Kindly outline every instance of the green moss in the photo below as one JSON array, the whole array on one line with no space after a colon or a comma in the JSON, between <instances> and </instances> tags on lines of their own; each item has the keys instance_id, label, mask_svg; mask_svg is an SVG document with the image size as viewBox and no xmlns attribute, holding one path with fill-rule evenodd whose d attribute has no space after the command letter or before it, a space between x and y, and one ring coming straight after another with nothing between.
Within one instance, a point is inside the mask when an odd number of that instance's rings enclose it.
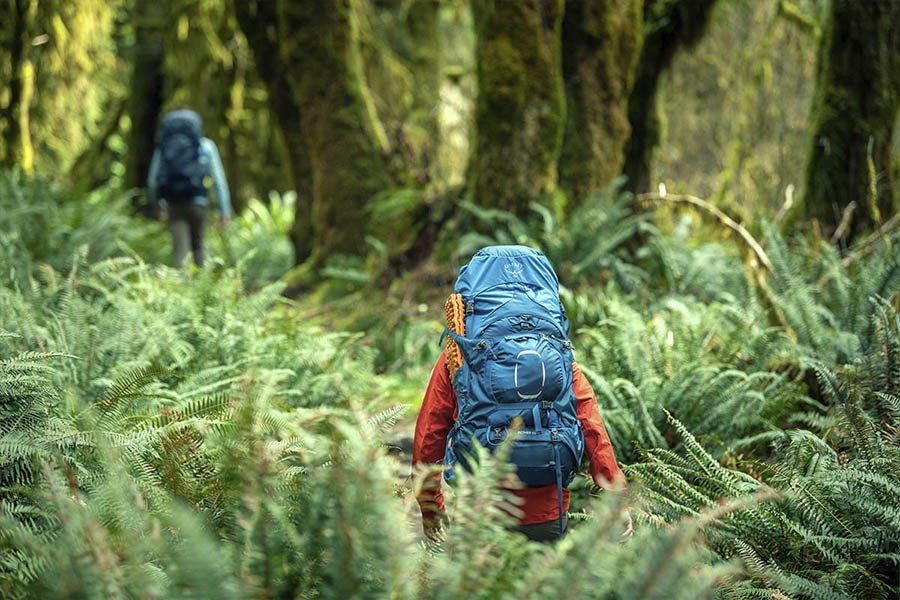
<instances>
[{"instance_id":1,"label":"green moss","mask_svg":"<svg viewBox=\"0 0 900 600\"><path fill-rule=\"evenodd\" d=\"M479 0L473 4L477 36L476 50L478 86L479 92L476 107L476 145L472 171L472 189L475 202L480 205L505 209L520 214L528 213L529 204L555 188L557 163L563 135L565 103L561 72L560 35L563 2L531 0L518 2Z\"/></svg>"},{"instance_id":2,"label":"green moss","mask_svg":"<svg viewBox=\"0 0 900 600\"><path fill-rule=\"evenodd\" d=\"M317 266L334 253L362 255L366 250L367 204L374 195L388 187L389 181L382 160L383 133L367 100L362 66L355 38L352 3L333 0L323 2L311 1L284 1L280 5L281 53L295 100L300 109L300 126L302 137L287 142L305 144L310 166L314 248L311 260Z\"/></svg>"},{"instance_id":3,"label":"green moss","mask_svg":"<svg viewBox=\"0 0 900 600\"><path fill-rule=\"evenodd\" d=\"M431 181L435 178L435 159L439 143L437 108L440 102L441 68L442 63L439 21L438 17L440 0L415 0L410 4L406 17L406 25L411 43L411 59L410 64L414 84L409 122L410 126L407 134L416 153L413 167L419 170L418 179Z\"/></svg>"},{"instance_id":4,"label":"green moss","mask_svg":"<svg viewBox=\"0 0 900 600\"><path fill-rule=\"evenodd\" d=\"M566 4L563 26L563 69L566 93L567 113L566 128L559 168L561 186L574 204L581 203L592 194L608 185L620 174L624 159L624 146L630 132L627 113L628 95L633 84L635 63L642 40L642 0L628 0L623 2L578 0L570 0Z\"/></svg>"}]
</instances>

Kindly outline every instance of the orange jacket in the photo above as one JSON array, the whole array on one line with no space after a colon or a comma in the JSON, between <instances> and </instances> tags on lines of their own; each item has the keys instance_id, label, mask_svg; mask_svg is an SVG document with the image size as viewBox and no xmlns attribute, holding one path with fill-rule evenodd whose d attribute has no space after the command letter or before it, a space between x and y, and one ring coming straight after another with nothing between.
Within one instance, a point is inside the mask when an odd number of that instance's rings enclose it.
<instances>
[{"instance_id":1,"label":"orange jacket","mask_svg":"<svg viewBox=\"0 0 900 600\"><path fill-rule=\"evenodd\" d=\"M434 367L416 423L412 459L414 465L439 463L443 461L449 431L457 417L457 403L455 393L452 387L444 353L442 353ZM573 388L577 402L576 410L585 440L585 451L590 463L590 473L596 485L605 486L613 482L624 484L624 476L617 463L613 449L603 422L593 390L577 365L573 364ZM559 519L559 512L556 485L513 490L522 499L520 524L527 525ZM434 518L436 510L445 511L440 479L437 479L430 489L426 488L417 498L425 520ZM564 489L564 506L567 511L569 504L569 492Z\"/></svg>"}]
</instances>

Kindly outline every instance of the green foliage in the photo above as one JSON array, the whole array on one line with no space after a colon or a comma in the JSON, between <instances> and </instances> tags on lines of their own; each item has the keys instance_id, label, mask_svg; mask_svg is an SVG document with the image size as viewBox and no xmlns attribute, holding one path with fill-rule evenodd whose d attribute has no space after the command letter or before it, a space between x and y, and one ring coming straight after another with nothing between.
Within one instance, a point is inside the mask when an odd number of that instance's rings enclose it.
<instances>
[{"instance_id":1,"label":"green foliage","mask_svg":"<svg viewBox=\"0 0 900 600\"><path fill-rule=\"evenodd\" d=\"M211 253L227 266L239 269L245 282L252 287L273 283L290 270L293 265L293 250L287 235L293 224L296 199L296 193L290 192L281 195L271 192L266 203L256 199L250 200L241 214L223 232L212 237Z\"/></svg>"},{"instance_id":2,"label":"green foliage","mask_svg":"<svg viewBox=\"0 0 900 600\"><path fill-rule=\"evenodd\" d=\"M18 171L0 171L0 260L5 266L1 278L9 277L11 268L21 267L20 271L32 271L42 262L58 270L67 270L80 260L96 261L132 252L139 252L150 260L160 259L165 255L159 251L161 233L158 227L136 223L127 215L127 199L104 192L98 192L85 198L45 179L23 177Z\"/></svg>"},{"instance_id":3,"label":"green foliage","mask_svg":"<svg viewBox=\"0 0 900 600\"><path fill-rule=\"evenodd\" d=\"M806 430L788 430L771 438L775 455L765 463L746 459L738 464L756 475L753 479L741 470L724 468L704 449L679 421L669 418L684 444L684 452L649 449L646 462L630 467L627 474L641 482L653 516L669 520L705 509L725 497L739 498L771 487L776 493L772 501L750 507L709 525L706 533L714 547L725 556L737 555L744 563L751 578L731 590L729 597L747 597L755 591L778 589L784 594L811 597L893 597L900 591L895 569L900 557L900 513L900 483L896 467L900 458L900 447L896 434L898 426L896 349L900 328L898 312L886 305L880 305L872 318L877 323L876 350L857 366L848 366L835 373L821 366L816 369L824 395L837 419L819 434Z\"/></svg>"},{"instance_id":4,"label":"green foliage","mask_svg":"<svg viewBox=\"0 0 900 600\"><path fill-rule=\"evenodd\" d=\"M565 286L576 286L582 284L595 284L614 278L626 291L638 287L647 275L626 260L626 243L640 232L652 235L654 230L646 224L646 217L633 214L630 208L631 196L620 191L620 181L615 187L595 195L564 217L560 217L554 210L537 203L531 205L534 218L529 220L520 219L510 212L480 207L468 202L461 204L476 220L476 230L490 233L469 232L461 236L455 253L460 256L470 256L483 246L494 244L521 244L538 248L547 255Z\"/></svg>"},{"instance_id":5,"label":"green foliage","mask_svg":"<svg viewBox=\"0 0 900 600\"><path fill-rule=\"evenodd\" d=\"M667 423L666 411L673 413L693 432L720 452L752 442L755 436L774 429L808 401L799 387L786 375L771 370L784 349L785 341L779 334L754 322L753 315L732 303L718 302L703 304L687 298L670 297L650 307L651 319L645 321L644 312L630 306L620 297L608 296L605 302L599 303L599 313L593 326L581 328L576 339L577 359L593 384L617 452L627 461L635 459L640 448L669 448L673 435Z\"/></svg>"},{"instance_id":6,"label":"green foliage","mask_svg":"<svg viewBox=\"0 0 900 600\"><path fill-rule=\"evenodd\" d=\"M821 361L842 363L850 361L859 352L869 352L873 337L872 311L878 297L888 297L900 289L900 247L890 245L851 269L844 265L844 260L833 247L821 244L814 249L801 237L788 244L774 228L768 226L766 240L768 252L775 268L772 288L776 302L784 316L785 324L805 352Z\"/></svg>"},{"instance_id":7,"label":"green foliage","mask_svg":"<svg viewBox=\"0 0 900 600\"><path fill-rule=\"evenodd\" d=\"M299 302L285 300L274 278L290 218L289 199L256 205L214 242L214 267L180 272L146 262L131 249L167 245L162 230L137 228L113 200L105 217L87 218L96 201L8 174L0 201L9 207L2 249L6 267L0 282L0 588L3 597L466 597L539 598L564 590L574 597L891 597L897 595L900 410L900 319L896 310L896 254L880 250L846 261L827 249L769 232L764 242L774 265L766 289L749 282L736 247L704 241L686 218L669 233L652 228L623 204L597 198L562 220L539 208L531 224L497 213L481 213L497 240L542 246L560 270L579 364L594 386L612 442L631 482L631 493L605 492L599 498L581 482L575 486L571 534L553 547L530 543L512 529L517 511L512 468L498 456L481 455L479 468L446 492L451 517L443 542L420 544L406 517L413 508L400 463L383 449L417 395L438 348L437 293L421 297L400 283L373 291L364 265L333 262L335 280ZM626 507L639 525L632 541L621 543ZM640 231L645 242L632 257L626 241ZM487 240L471 236L460 242L464 249ZM349 327L357 334L328 332Z\"/></svg>"}]
</instances>

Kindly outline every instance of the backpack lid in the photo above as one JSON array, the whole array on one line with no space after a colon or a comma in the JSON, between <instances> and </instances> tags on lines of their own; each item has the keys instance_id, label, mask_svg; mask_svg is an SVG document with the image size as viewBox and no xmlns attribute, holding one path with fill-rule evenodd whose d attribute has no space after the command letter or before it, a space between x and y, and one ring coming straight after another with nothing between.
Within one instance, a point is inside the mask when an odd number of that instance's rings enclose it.
<instances>
[{"instance_id":1,"label":"backpack lid","mask_svg":"<svg viewBox=\"0 0 900 600\"><path fill-rule=\"evenodd\" d=\"M199 114L192 110L188 109L179 109L168 113L164 116L160 126L159 137L161 139L170 134L175 133L186 133L198 139L203 138L202 129L202 119Z\"/></svg>"},{"instance_id":2,"label":"backpack lid","mask_svg":"<svg viewBox=\"0 0 900 600\"><path fill-rule=\"evenodd\" d=\"M518 284L550 291L557 295L559 291L559 281L554 269L544 254L533 248L517 245L488 246L478 251L469 262L460 269L454 288L455 292L467 297L474 296L487 289L504 284Z\"/></svg>"}]
</instances>

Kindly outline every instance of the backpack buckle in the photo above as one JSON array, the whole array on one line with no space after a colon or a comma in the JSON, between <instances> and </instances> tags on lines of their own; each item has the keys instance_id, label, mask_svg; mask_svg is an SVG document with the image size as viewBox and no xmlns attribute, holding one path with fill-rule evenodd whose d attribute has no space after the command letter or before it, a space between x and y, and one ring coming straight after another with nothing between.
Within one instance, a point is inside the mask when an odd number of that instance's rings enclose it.
<instances>
[{"instance_id":1,"label":"backpack buckle","mask_svg":"<svg viewBox=\"0 0 900 600\"><path fill-rule=\"evenodd\" d=\"M491 444L499 444L503 442L506 438L508 433L507 429L500 427L491 427L489 433L489 440Z\"/></svg>"},{"instance_id":2,"label":"backpack buckle","mask_svg":"<svg viewBox=\"0 0 900 600\"><path fill-rule=\"evenodd\" d=\"M553 401L547 400L542 400L540 403L540 408L543 410L550 410L553 406Z\"/></svg>"},{"instance_id":3,"label":"backpack buckle","mask_svg":"<svg viewBox=\"0 0 900 600\"><path fill-rule=\"evenodd\" d=\"M557 442L560 440L558 431L556 430L552 430L551 433L550 438L552 442Z\"/></svg>"},{"instance_id":4,"label":"backpack buckle","mask_svg":"<svg viewBox=\"0 0 900 600\"><path fill-rule=\"evenodd\" d=\"M466 315L469 316L474 314L474 302L472 301L468 301L470 302L466 303L465 312Z\"/></svg>"}]
</instances>

